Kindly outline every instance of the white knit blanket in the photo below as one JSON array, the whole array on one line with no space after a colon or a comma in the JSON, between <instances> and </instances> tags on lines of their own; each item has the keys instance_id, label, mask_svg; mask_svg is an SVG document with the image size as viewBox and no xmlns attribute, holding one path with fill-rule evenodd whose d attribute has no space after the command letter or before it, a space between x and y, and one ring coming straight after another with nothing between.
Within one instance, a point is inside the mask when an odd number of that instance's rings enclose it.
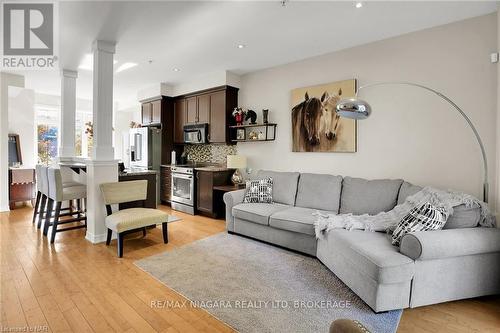
<instances>
[{"instance_id":1,"label":"white knit blanket","mask_svg":"<svg viewBox=\"0 0 500 333\"><path fill-rule=\"evenodd\" d=\"M320 212L313 213L318 218L315 222L315 229L316 237L320 238L322 234L330 230L342 228L349 230L359 229L369 231L385 231L390 228L396 226L402 218L408 214L413 208L418 207L428 202L435 206L444 208L448 213L449 217L453 212L453 207L458 206L463 204L467 207L480 207L481 215L479 225L486 227L496 227L496 222L495 217L489 211L487 204L470 195L464 193L451 191L443 191L429 187L425 187L420 191L413 195L406 198L405 202L394 207L391 211L379 213L375 215L329 214L324 214Z\"/></svg>"}]
</instances>

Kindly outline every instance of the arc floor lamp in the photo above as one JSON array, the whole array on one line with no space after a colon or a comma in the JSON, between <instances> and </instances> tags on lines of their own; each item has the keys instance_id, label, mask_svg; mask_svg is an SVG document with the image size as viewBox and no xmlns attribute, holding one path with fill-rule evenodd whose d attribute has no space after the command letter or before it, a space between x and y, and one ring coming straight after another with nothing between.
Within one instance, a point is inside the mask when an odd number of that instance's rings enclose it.
<instances>
[{"instance_id":1,"label":"arc floor lamp","mask_svg":"<svg viewBox=\"0 0 500 333\"><path fill-rule=\"evenodd\" d=\"M423 85L409 82L382 82L360 86L356 93L356 97L347 99L340 100L337 104L336 111L339 116L351 119L357 119L361 120L369 117L371 113L371 106L365 101L357 98L359 91L366 88L387 85L403 85L421 88L435 94L450 104L465 120L473 132L481 151L482 157L484 177L483 184L483 201L488 203L488 194L489 190L488 179L488 170L486 152L481 138L477 130L470 119L460 107L449 98L443 94L433 89Z\"/></svg>"}]
</instances>

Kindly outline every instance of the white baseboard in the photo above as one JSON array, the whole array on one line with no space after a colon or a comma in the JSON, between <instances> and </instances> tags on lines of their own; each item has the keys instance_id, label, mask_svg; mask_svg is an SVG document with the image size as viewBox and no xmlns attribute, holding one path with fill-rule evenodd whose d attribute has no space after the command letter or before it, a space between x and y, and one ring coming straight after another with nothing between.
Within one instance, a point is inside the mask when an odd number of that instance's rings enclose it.
<instances>
[{"instance_id":1,"label":"white baseboard","mask_svg":"<svg viewBox=\"0 0 500 333\"><path fill-rule=\"evenodd\" d=\"M0 206L0 212L9 212L10 210L9 206L8 205L6 206Z\"/></svg>"},{"instance_id":2,"label":"white baseboard","mask_svg":"<svg viewBox=\"0 0 500 333\"><path fill-rule=\"evenodd\" d=\"M103 234L95 235L92 234L87 231L85 239L94 244L105 242L107 237L107 234Z\"/></svg>"}]
</instances>

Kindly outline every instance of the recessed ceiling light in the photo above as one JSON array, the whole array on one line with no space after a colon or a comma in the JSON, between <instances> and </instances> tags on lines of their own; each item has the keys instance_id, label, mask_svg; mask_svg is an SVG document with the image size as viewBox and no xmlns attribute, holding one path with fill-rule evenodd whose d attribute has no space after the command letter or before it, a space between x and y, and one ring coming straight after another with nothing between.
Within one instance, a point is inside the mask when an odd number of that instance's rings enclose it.
<instances>
[{"instance_id":1,"label":"recessed ceiling light","mask_svg":"<svg viewBox=\"0 0 500 333\"><path fill-rule=\"evenodd\" d=\"M363 3L361 2L356 2L355 7L358 8L358 9L363 7Z\"/></svg>"},{"instance_id":2,"label":"recessed ceiling light","mask_svg":"<svg viewBox=\"0 0 500 333\"><path fill-rule=\"evenodd\" d=\"M129 62L125 62L117 68L116 73L118 73L134 67L137 66L137 63Z\"/></svg>"},{"instance_id":3,"label":"recessed ceiling light","mask_svg":"<svg viewBox=\"0 0 500 333\"><path fill-rule=\"evenodd\" d=\"M179 72L181 70L178 68L173 68L174 73L175 72Z\"/></svg>"},{"instance_id":4,"label":"recessed ceiling light","mask_svg":"<svg viewBox=\"0 0 500 333\"><path fill-rule=\"evenodd\" d=\"M237 47L238 49L242 49L246 47L246 45L244 44L238 44Z\"/></svg>"}]
</instances>

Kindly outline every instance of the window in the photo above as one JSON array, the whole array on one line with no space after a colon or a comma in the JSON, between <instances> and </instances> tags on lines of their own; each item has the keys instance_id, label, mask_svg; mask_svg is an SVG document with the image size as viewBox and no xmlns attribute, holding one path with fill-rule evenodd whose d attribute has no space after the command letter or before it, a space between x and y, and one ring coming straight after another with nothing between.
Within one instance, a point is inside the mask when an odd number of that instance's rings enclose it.
<instances>
[{"instance_id":1,"label":"window","mask_svg":"<svg viewBox=\"0 0 500 333\"><path fill-rule=\"evenodd\" d=\"M92 138L87 133L88 123L91 123L93 118L92 111L90 110L86 111L78 110L76 112L76 126L75 133L76 131L75 150L76 156L88 157L91 153L92 145Z\"/></svg>"},{"instance_id":2,"label":"window","mask_svg":"<svg viewBox=\"0 0 500 333\"><path fill-rule=\"evenodd\" d=\"M48 165L54 160L57 155L58 145L59 123L59 108L52 106L50 106L35 104L37 132L37 149L38 163Z\"/></svg>"}]
</instances>

